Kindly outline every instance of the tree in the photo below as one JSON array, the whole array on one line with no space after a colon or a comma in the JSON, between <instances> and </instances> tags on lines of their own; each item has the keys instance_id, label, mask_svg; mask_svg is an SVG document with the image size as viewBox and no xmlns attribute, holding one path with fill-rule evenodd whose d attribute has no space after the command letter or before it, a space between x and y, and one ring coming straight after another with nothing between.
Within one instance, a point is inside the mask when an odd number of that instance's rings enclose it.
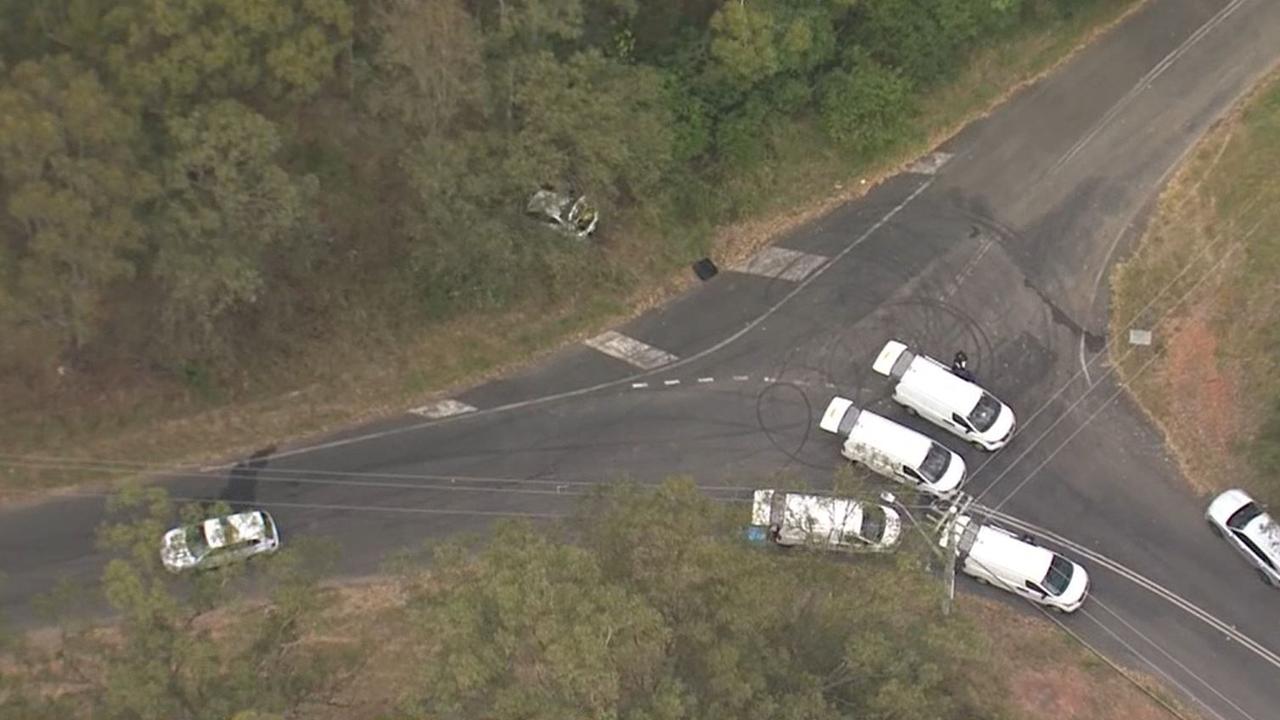
<instances>
[{"instance_id":1,"label":"tree","mask_svg":"<svg viewBox=\"0 0 1280 720\"><path fill-rule=\"evenodd\" d=\"M911 83L896 73L886 69L865 54L857 54L851 68L834 71L824 79L820 89L821 119L828 134L838 144L862 153L874 152L900 139L912 111Z\"/></svg>"},{"instance_id":2,"label":"tree","mask_svg":"<svg viewBox=\"0 0 1280 720\"><path fill-rule=\"evenodd\" d=\"M265 284L265 268L270 252L308 239L312 226L310 214L318 183L313 176L293 177L276 162L282 141L273 123L240 103L226 99L197 107L190 114L171 119L167 127L172 150L164 171L164 200L153 236L156 252L154 271L168 291L163 315L165 328L180 350L195 348L208 351L219 343L215 325L229 311L257 300Z\"/></svg>"},{"instance_id":3,"label":"tree","mask_svg":"<svg viewBox=\"0 0 1280 720\"><path fill-rule=\"evenodd\" d=\"M667 634L660 617L637 596L605 581L593 557L581 549L554 543L526 524L501 527L480 557L472 560L462 548L446 546L435 553L431 580L418 586L411 599L417 632L429 641L422 684L416 693L419 710L425 717L552 720L568 717L625 717L634 704L646 704L645 693L660 676Z\"/></svg>"},{"instance_id":4,"label":"tree","mask_svg":"<svg viewBox=\"0 0 1280 720\"><path fill-rule=\"evenodd\" d=\"M379 43L375 61L386 77L373 89L372 99L375 110L393 115L408 125L433 136L446 129L455 115L469 107L477 109L483 97L483 43L478 24L466 10L460 0L438 0L430 3L413 0L383 0L374 6L373 27Z\"/></svg>"},{"instance_id":5,"label":"tree","mask_svg":"<svg viewBox=\"0 0 1280 720\"><path fill-rule=\"evenodd\" d=\"M0 195L4 199L6 261L0 261L0 270L9 264L10 321L39 324L58 336L74 355L98 330L103 295L113 283L129 278L136 271L131 255L140 248L144 230L139 218L141 209L154 196L157 185L138 160L139 127L132 114L105 90L93 72L82 68L65 55L38 62L25 62L12 69L6 87L0 88Z\"/></svg>"},{"instance_id":6,"label":"tree","mask_svg":"<svg viewBox=\"0 0 1280 720\"><path fill-rule=\"evenodd\" d=\"M610 201L651 198L673 161L672 120L661 75L651 69L621 64L591 50L561 63L548 53L541 53L527 60L521 74L516 106L520 123L505 162L509 176L523 179L528 188L547 181L576 180L580 187Z\"/></svg>"},{"instance_id":7,"label":"tree","mask_svg":"<svg viewBox=\"0 0 1280 720\"><path fill-rule=\"evenodd\" d=\"M785 554L750 547L738 539L742 508L715 504L686 481L666 483L661 489L615 488L591 499L575 521L576 543L557 543L527 526L507 526L474 558L454 546L437 551L432 567L412 593L417 632L428 646L417 716L433 718L474 717L607 717L631 720L722 717L756 720L933 718L940 720L998 716L998 680L973 680L986 648L963 619L942 617L937 610L937 587L907 554L898 562L861 558L854 567L798 549Z\"/></svg>"},{"instance_id":8,"label":"tree","mask_svg":"<svg viewBox=\"0 0 1280 720\"><path fill-rule=\"evenodd\" d=\"M153 107L180 107L202 99L263 91L274 97L304 98L312 94L333 74L336 59L350 47L353 24L353 12L347 0L278 0L270 3L257 0L131 0L113 16L118 38L109 51L110 65L126 86L146 99Z\"/></svg>"}]
</instances>

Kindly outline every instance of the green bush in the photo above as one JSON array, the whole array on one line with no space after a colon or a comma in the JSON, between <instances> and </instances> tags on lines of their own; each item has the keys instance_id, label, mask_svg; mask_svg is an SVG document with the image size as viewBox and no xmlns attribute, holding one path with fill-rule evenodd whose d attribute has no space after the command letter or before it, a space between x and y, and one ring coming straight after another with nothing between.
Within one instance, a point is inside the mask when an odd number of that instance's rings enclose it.
<instances>
[{"instance_id":1,"label":"green bush","mask_svg":"<svg viewBox=\"0 0 1280 720\"><path fill-rule=\"evenodd\" d=\"M900 139L913 110L911 81L883 67L867 56L857 59L850 69L834 71L824 79L820 89L821 116L824 128L835 142L859 153L872 153Z\"/></svg>"}]
</instances>

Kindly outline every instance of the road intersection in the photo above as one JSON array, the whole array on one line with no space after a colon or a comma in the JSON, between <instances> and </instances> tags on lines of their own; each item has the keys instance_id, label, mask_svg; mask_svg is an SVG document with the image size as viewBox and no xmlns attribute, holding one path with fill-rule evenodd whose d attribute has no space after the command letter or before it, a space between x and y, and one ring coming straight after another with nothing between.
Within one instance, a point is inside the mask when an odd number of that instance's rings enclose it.
<instances>
[{"instance_id":1,"label":"road intersection","mask_svg":"<svg viewBox=\"0 0 1280 720\"><path fill-rule=\"evenodd\" d=\"M593 486L623 478L652 482L674 474L691 475L714 496L736 501L773 480L827 486L840 460L835 439L816 429L816 417L836 392L938 438L963 454L972 470L968 490L982 505L1082 562L1097 580L1085 609L1062 620L1065 627L1122 665L1158 676L1205 716L1225 720L1268 720L1280 703L1280 627L1271 620L1280 594L1264 585L1203 525L1203 501L1190 491L1154 429L1123 392L1107 362L1106 336L1105 272L1135 237L1158 189L1200 135L1280 58L1280 3L1264 0L1154 0L1059 69L866 195L779 239L774 247L638 319L516 375L416 407L403 416L345 431L319 443L281 449L234 467L169 475L165 482L177 497L226 499L270 508L286 534L337 535L345 548L344 571L367 573L392 549L483 527L497 517L557 518ZM1020 429L1007 449L984 455L910 418L888 400L888 384L869 369L873 355L892 336L939 358L964 348L979 379L1018 412ZM92 532L102 515L102 497L87 493L0 512L0 606L20 618L29 600L64 576L91 577L104 561L92 549ZM92 462L97 471L125 468Z\"/></svg>"}]
</instances>

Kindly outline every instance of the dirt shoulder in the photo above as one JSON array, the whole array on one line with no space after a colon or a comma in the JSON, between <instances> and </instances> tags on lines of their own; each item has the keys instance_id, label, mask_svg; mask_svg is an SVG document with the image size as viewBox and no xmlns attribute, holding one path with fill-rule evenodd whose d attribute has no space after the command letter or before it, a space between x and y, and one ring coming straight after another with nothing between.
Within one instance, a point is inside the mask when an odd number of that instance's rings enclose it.
<instances>
[{"instance_id":1,"label":"dirt shoulder","mask_svg":"<svg viewBox=\"0 0 1280 720\"><path fill-rule=\"evenodd\" d=\"M697 282L683 262L645 257L643 237L615 249L634 254L644 290L622 298L605 294L569 298L555 306L494 314L473 314L433 327L395 345L396 350L371 356L366 347L330 344L310 352L275 380L237 390L238 401L227 403L172 387L153 387L124 379L115 387L80 391L69 376L61 404L41 408L41 413L58 415L29 440L31 424L16 416L6 419L12 431L0 446L0 502L30 501L60 487L109 484L162 467L216 463L269 446L299 442L375 418L390 416L537 361L565 345L578 342L669 300ZM756 209L753 218L716 231L710 256L723 266L745 257L783 233L863 194L880 180L1001 103L1009 94L1041 77L1143 4L1144 0L1106 2L976 54L970 66L950 83L923 98L913 135L922 140L899 148L891 155L850 168L847 158L817 151L812 143L784 156L793 159L773 169L778 191ZM53 457L56 462L27 463L29 456Z\"/></svg>"},{"instance_id":2,"label":"dirt shoulder","mask_svg":"<svg viewBox=\"0 0 1280 720\"><path fill-rule=\"evenodd\" d=\"M1244 487L1270 503L1280 502L1280 480L1273 471L1280 443L1280 383L1275 359L1280 343L1280 283L1280 180L1274 169L1280 166L1280 74L1277 70L1208 133L1160 197L1154 217L1131 258L1116 267L1112 275L1111 360L1137 400L1162 431L1194 489L1205 494L1231 487ZM1151 345L1131 344L1130 329L1151 331Z\"/></svg>"}]
</instances>

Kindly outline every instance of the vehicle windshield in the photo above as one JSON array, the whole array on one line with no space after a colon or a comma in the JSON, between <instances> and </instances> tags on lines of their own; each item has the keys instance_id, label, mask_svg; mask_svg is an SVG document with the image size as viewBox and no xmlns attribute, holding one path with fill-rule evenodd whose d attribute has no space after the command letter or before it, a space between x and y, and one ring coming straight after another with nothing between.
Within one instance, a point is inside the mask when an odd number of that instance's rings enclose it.
<instances>
[{"instance_id":1,"label":"vehicle windshield","mask_svg":"<svg viewBox=\"0 0 1280 720\"><path fill-rule=\"evenodd\" d=\"M207 554L210 550L205 537L202 525L192 525L186 527L184 531L184 537L187 549L193 557L199 558Z\"/></svg>"},{"instance_id":2,"label":"vehicle windshield","mask_svg":"<svg viewBox=\"0 0 1280 720\"><path fill-rule=\"evenodd\" d=\"M1263 512L1262 508L1255 502L1252 501L1243 506L1229 517L1226 523L1229 528L1236 530L1243 530L1249 523Z\"/></svg>"},{"instance_id":3,"label":"vehicle windshield","mask_svg":"<svg viewBox=\"0 0 1280 720\"><path fill-rule=\"evenodd\" d=\"M944 476L951 462L951 453L940 445L936 443L931 443L929 450L919 469L920 474L930 483L936 483Z\"/></svg>"},{"instance_id":4,"label":"vehicle windshield","mask_svg":"<svg viewBox=\"0 0 1280 720\"><path fill-rule=\"evenodd\" d=\"M883 537L885 526L885 515L882 508L875 506L864 506L863 511L862 524L860 535L869 542L878 543Z\"/></svg>"},{"instance_id":5,"label":"vehicle windshield","mask_svg":"<svg viewBox=\"0 0 1280 720\"><path fill-rule=\"evenodd\" d=\"M981 396L973 411L969 414L969 421L977 432L985 432L992 427L1001 410L1001 403L985 391Z\"/></svg>"},{"instance_id":6,"label":"vehicle windshield","mask_svg":"<svg viewBox=\"0 0 1280 720\"><path fill-rule=\"evenodd\" d=\"M1074 564L1059 555L1054 554L1043 584L1050 594L1057 596L1062 594L1069 585L1074 573Z\"/></svg>"}]
</instances>

